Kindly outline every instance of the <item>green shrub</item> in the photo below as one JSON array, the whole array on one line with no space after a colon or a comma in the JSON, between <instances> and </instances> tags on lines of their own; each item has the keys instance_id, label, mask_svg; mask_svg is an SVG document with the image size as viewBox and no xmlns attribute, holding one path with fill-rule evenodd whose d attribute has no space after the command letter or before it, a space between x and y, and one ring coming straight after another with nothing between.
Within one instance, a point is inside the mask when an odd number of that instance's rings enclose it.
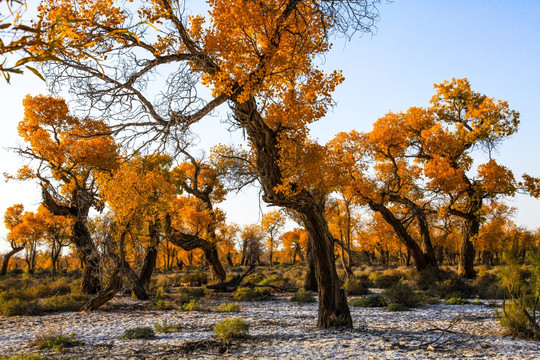
<instances>
[{"instance_id":1,"label":"green shrub","mask_svg":"<svg viewBox=\"0 0 540 360\"><path fill-rule=\"evenodd\" d=\"M25 355L27 354L21 354L13 356L9 357L6 357L0 356L0 360L46 360L46 358L42 358L39 354Z\"/></svg>"},{"instance_id":2,"label":"green shrub","mask_svg":"<svg viewBox=\"0 0 540 360\"><path fill-rule=\"evenodd\" d=\"M29 315L36 315L42 312L42 310L37 300L29 300L18 298L4 298L0 297L0 314L4 316Z\"/></svg>"},{"instance_id":3,"label":"green shrub","mask_svg":"<svg viewBox=\"0 0 540 360\"><path fill-rule=\"evenodd\" d=\"M186 311L203 311L204 309L201 304L197 301L196 300L192 300L187 303L182 304L179 308L179 310Z\"/></svg>"},{"instance_id":4,"label":"green shrub","mask_svg":"<svg viewBox=\"0 0 540 360\"><path fill-rule=\"evenodd\" d=\"M179 323L168 323L167 320L164 320L160 323L156 323L154 326L155 331L159 333L167 333L180 331L182 329L182 325Z\"/></svg>"},{"instance_id":5,"label":"green shrub","mask_svg":"<svg viewBox=\"0 0 540 360\"><path fill-rule=\"evenodd\" d=\"M68 284L61 280L51 284L42 284L34 287L28 288L27 292L28 292L29 296L33 298L44 298L49 297L69 294L71 292L71 288Z\"/></svg>"},{"instance_id":6,"label":"green shrub","mask_svg":"<svg viewBox=\"0 0 540 360\"><path fill-rule=\"evenodd\" d=\"M349 300L349 305L355 307L382 307L386 306L386 303L383 298L379 295L375 295L373 296L369 296L357 298L353 298Z\"/></svg>"},{"instance_id":7,"label":"green shrub","mask_svg":"<svg viewBox=\"0 0 540 360\"><path fill-rule=\"evenodd\" d=\"M178 301L182 304L188 302L192 300L197 300L205 296L205 292L203 288L181 288L178 293Z\"/></svg>"},{"instance_id":8,"label":"green shrub","mask_svg":"<svg viewBox=\"0 0 540 360\"><path fill-rule=\"evenodd\" d=\"M416 291L414 292L418 298L420 303L424 304L428 304L430 305L439 303L439 299L438 298L433 296L429 291Z\"/></svg>"},{"instance_id":9,"label":"green shrub","mask_svg":"<svg viewBox=\"0 0 540 360\"><path fill-rule=\"evenodd\" d=\"M248 336L250 326L243 319L239 318L233 318L229 319L226 319L218 323L214 327L214 333L216 337L224 342L228 342L233 339L244 338Z\"/></svg>"},{"instance_id":10,"label":"green shrub","mask_svg":"<svg viewBox=\"0 0 540 360\"><path fill-rule=\"evenodd\" d=\"M346 280L343 286L347 293L353 295L365 295L369 293L368 287L368 283L366 281L362 281L362 280L355 277L350 276Z\"/></svg>"},{"instance_id":11,"label":"green shrub","mask_svg":"<svg viewBox=\"0 0 540 360\"><path fill-rule=\"evenodd\" d=\"M436 296L440 298L447 298L450 294L454 297L459 297L466 298L472 295L473 291L472 287L467 284L460 276L454 276L446 280L440 281L436 283L433 290Z\"/></svg>"},{"instance_id":12,"label":"green shrub","mask_svg":"<svg viewBox=\"0 0 540 360\"><path fill-rule=\"evenodd\" d=\"M374 272L370 274L368 279L372 283L374 287L384 289L392 286L396 284L400 281L401 278L402 277L396 274L385 274L381 272Z\"/></svg>"},{"instance_id":13,"label":"green shrub","mask_svg":"<svg viewBox=\"0 0 540 360\"><path fill-rule=\"evenodd\" d=\"M295 292L289 300L294 302L301 303L310 303L315 302L315 299L313 294L311 291L307 291L303 289L299 289L296 293Z\"/></svg>"},{"instance_id":14,"label":"green shrub","mask_svg":"<svg viewBox=\"0 0 540 360\"><path fill-rule=\"evenodd\" d=\"M496 274L490 273L485 273L482 275L477 277L474 281L472 285L473 286L474 294L483 299L504 299L504 289L500 285Z\"/></svg>"},{"instance_id":15,"label":"green shrub","mask_svg":"<svg viewBox=\"0 0 540 360\"><path fill-rule=\"evenodd\" d=\"M441 271L425 270L417 272L412 276L412 280L416 285L415 287L420 290L428 290L433 288L437 282L441 280L441 277L448 277Z\"/></svg>"},{"instance_id":16,"label":"green shrub","mask_svg":"<svg viewBox=\"0 0 540 360\"><path fill-rule=\"evenodd\" d=\"M236 300L243 301L263 301L271 299L271 294L268 288L258 288L242 287L238 287L233 296Z\"/></svg>"},{"instance_id":17,"label":"green shrub","mask_svg":"<svg viewBox=\"0 0 540 360\"><path fill-rule=\"evenodd\" d=\"M152 339L155 337L155 333L153 329L150 327L134 327L136 328L132 328L125 330L121 338L121 340L146 339Z\"/></svg>"},{"instance_id":18,"label":"green shrub","mask_svg":"<svg viewBox=\"0 0 540 360\"><path fill-rule=\"evenodd\" d=\"M237 303L227 303L229 304L224 303L214 308L213 307L213 311L218 312L239 312L241 308L239 304Z\"/></svg>"},{"instance_id":19,"label":"green shrub","mask_svg":"<svg viewBox=\"0 0 540 360\"><path fill-rule=\"evenodd\" d=\"M273 275L269 277L264 279L257 284L261 286L262 286L274 284L274 283L279 282L284 280L282 276L278 275Z\"/></svg>"},{"instance_id":20,"label":"green shrub","mask_svg":"<svg viewBox=\"0 0 540 360\"><path fill-rule=\"evenodd\" d=\"M264 275L259 273L255 273L247 276L243 279L243 283L246 284L250 284L255 285L259 283L265 279Z\"/></svg>"},{"instance_id":21,"label":"green shrub","mask_svg":"<svg viewBox=\"0 0 540 360\"><path fill-rule=\"evenodd\" d=\"M184 275L181 279L181 283L185 284L189 284L189 286L200 286L208 283L208 278L206 273L196 272L198 273L192 273Z\"/></svg>"},{"instance_id":22,"label":"green shrub","mask_svg":"<svg viewBox=\"0 0 540 360\"><path fill-rule=\"evenodd\" d=\"M459 297L451 297L447 299L446 299L445 303L448 305L462 305L469 304L469 301L466 299Z\"/></svg>"},{"instance_id":23,"label":"green shrub","mask_svg":"<svg viewBox=\"0 0 540 360\"><path fill-rule=\"evenodd\" d=\"M393 304L389 304L386 308L388 311L399 312L403 311L407 311L411 310L406 306L402 304L398 304L392 303Z\"/></svg>"},{"instance_id":24,"label":"green shrub","mask_svg":"<svg viewBox=\"0 0 540 360\"><path fill-rule=\"evenodd\" d=\"M408 307L413 307L418 306L419 300L417 296L407 285L399 283L392 286L384 290L381 295L387 304L399 304L404 305Z\"/></svg>"},{"instance_id":25,"label":"green shrub","mask_svg":"<svg viewBox=\"0 0 540 360\"><path fill-rule=\"evenodd\" d=\"M58 312L77 311L86 303L88 299L86 296L78 295L70 295L57 296L53 296L42 300L41 303L42 310L48 312Z\"/></svg>"},{"instance_id":26,"label":"green shrub","mask_svg":"<svg viewBox=\"0 0 540 360\"><path fill-rule=\"evenodd\" d=\"M502 326L508 330L510 334L517 336L531 336L534 334L530 327L530 322L523 310L526 309L523 305L513 301L503 303L502 311L499 315L499 320Z\"/></svg>"},{"instance_id":27,"label":"green shrub","mask_svg":"<svg viewBox=\"0 0 540 360\"><path fill-rule=\"evenodd\" d=\"M513 335L540 338L540 319L536 314L540 300L540 248L534 248L529 250L528 257L529 267L526 272L519 264L519 259L510 253L505 254L504 260L505 264L500 270L498 274L501 285L505 290L507 300L503 303L500 319L501 324Z\"/></svg>"},{"instance_id":28,"label":"green shrub","mask_svg":"<svg viewBox=\"0 0 540 360\"><path fill-rule=\"evenodd\" d=\"M173 308L173 304L169 301L164 299L154 299L152 303L155 310L169 310Z\"/></svg>"},{"instance_id":29,"label":"green shrub","mask_svg":"<svg viewBox=\"0 0 540 360\"><path fill-rule=\"evenodd\" d=\"M169 290L166 286L162 285L155 289L154 298L154 299L159 300L170 299Z\"/></svg>"},{"instance_id":30,"label":"green shrub","mask_svg":"<svg viewBox=\"0 0 540 360\"><path fill-rule=\"evenodd\" d=\"M53 349L59 351L63 351L68 348L78 346L83 344L83 342L75 339L75 334L72 333L68 335L62 334L48 334L41 336L39 336L31 343L39 349Z\"/></svg>"}]
</instances>

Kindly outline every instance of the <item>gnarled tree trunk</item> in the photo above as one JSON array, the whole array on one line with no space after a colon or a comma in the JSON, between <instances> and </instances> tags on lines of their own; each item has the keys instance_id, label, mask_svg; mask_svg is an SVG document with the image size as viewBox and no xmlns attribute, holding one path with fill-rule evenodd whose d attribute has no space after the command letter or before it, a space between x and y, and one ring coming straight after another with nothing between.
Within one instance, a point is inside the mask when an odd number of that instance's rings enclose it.
<instances>
[{"instance_id":1,"label":"gnarled tree trunk","mask_svg":"<svg viewBox=\"0 0 540 360\"><path fill-rule=\"evenodd\" d=\"M42 188L43 204L52 215L71 216L76 220L73 226L73 242L76 246L81 258L81 261L84 267L81 288L81 294L97 294L101 289L100 256L98 251L87 226L87 219L92 200L78 193L74 195L74 205L70 206L58 204L54 198L47 190L44 185Z\"/></svg>"},{"instance_id":2,"label":"gnarled tree trunk","mask_svg":"<svg viewBox=\"0 0 540 360\"><path fill-rule=\"evenodd\" d=\"M152 275L155 268L158 254L158 250L156 246L149 246L147 250L141 270L140 269L139 281L144 288L148 290Z\"/></svg>"},{"instance_id":3,"label":"gnarled tree trunk","mask_svg":"<svg viewBox=\"0 0 540 360\"><path fill-rule=\"evenodd\" d=\"M284 181L279 164L280 160L279 134L267 126L257 109L256 99L252 98L245 102L234 102L235 117L239 124L246 132L255 152L256 165L258 172L258 177L264 191L263 200L268 203L288 208L298 213L313 241L313 254L319 293L318 327L322 328L341 327L352 327L352 320L344 291L340 289L340 283L335 266L332 237L329 231L327 222L324 217L324 204L305 189L299 191L293 195L286 195L275 190Z\"/></svg>"},{"instance_id":4,"label":"gnarled tree trunk","mask_svg":"<svg viewBox=\"0 0 540 360\"><path fill-rule=\"evenodd\" d=\"M81 260L84 266L83 272L83 276L81 284L81 294L96 294L100 292L101 288L101 283L100 260L99 253L92 239L88 228L86 224L86 219L76 218L73 228L73 241L77 248L81 257Z\"/></svg>"},{"instance_id":5,"label":"gnarled tree trunk","mask_svg":"<svg viewBox=\"0 0 540 360\"><path fill-rule=\"evenodd\" d=\"M178 231L172 230L169 236L169 241L175 245L180 247L185 250L188 251L198 248L203 250L206 260L210 266L212 278L222 281L226 280L226 273L219 259L217 249L215 245L205 240L193 235L182 233Z\"/></svg>"},{"instance_id":6,"label":"gnarled tree trunk","mask_svg":"<svg viewBox=\"0 0 540 360\"><path fill-rule=\"evenodd\" d=\"M17 253L23 250L25 248L23 247L16 247L14 248L4 255L3 259L2 268L0 274L1 276L5 276L7 273L8 266L10 258Z\"/></svg>"},{"instance_id":7,"label":"gnarled tree trunk","mask_svg":"<svg viewBox=\"0 0 540 360\"><path fill-rule=\"evenodd\" d=\"M472 278L476 277L476 273L474 269L475 250L471 239L475 238L479 232L480 224L476 217L472 216L471 215L470 219L464 221L463 226L458 266L458 274L463 276L467 278Z\"/></svg>"},{"instance_id":8,"label":"gnarled tree trunk","mask_svg":"<svg viewBox=\"0 0 540 360\"><path fill-rule=\"evenodd\" d=\"M422 249L418 244L411 236L400 220L396 218L386 206L370 201L368 204L373 211L379 212L388 224L393 228L401 242L403 243L410 252L415 262L416 269L419 271L423 271L429 269L438 269L437 261L432 247L424 244L425 252ZM424 237L423 242L427 241Z\"/></svg>"}]
</instances>

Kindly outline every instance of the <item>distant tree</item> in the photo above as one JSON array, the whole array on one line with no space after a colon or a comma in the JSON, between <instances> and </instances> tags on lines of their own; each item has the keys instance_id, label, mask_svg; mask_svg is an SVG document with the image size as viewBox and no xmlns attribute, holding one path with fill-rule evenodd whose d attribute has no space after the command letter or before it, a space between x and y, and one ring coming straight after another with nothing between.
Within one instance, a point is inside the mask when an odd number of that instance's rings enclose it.
<instances>
[{"instance_id":1,"label":"distant tree","mask_svg":"<svg viewBox=\"0 0 540 360\"><path fill-rule=\"evenodd\" d=\"M24 249L24 244L21 238L14 234L10 234L18 225L22 223L22 220L24 212L24 206L21 204L16 204L7 208L4 217L4 223L6 227L10 232L7 237L7 240L11 247L11 250L6 253L3 258L2 267L0 274L2 276L6 275L9 263L10 258Z\"/></svg>"},{"instance_id":2,"label":"distant tree","mask_svg":"<svg viewBox=\"0 0 540 360\"><path fill-rule=\"evenodd\" d=\"M285 216L278 210L273 210L263 215L261 227L263 232L267 235L265 243L269 253L269 259L271 268L273 265L273 255L275 250L278 245L278 240L279 234L285 224Z\"/></svg>"}]
</instances>

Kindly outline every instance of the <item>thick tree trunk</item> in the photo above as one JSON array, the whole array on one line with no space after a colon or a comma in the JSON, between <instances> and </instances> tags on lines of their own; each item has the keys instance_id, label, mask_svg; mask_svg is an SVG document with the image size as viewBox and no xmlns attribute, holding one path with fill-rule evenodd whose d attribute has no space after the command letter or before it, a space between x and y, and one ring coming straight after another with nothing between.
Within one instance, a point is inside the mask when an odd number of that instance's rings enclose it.
<instances>
[{"instance_id":1,"label":"thick tree trunk","mask_svg":"<svg viewBox=\"0 0 540 360\"><path fill-rule=\"evenodd\" d=\"M121 263L121 269L123 274L127 279L131 287L133 295L138 299L145 300L149 299L148 295L145 288L140 281L138 276L125 259L120 259Z\"/></svg>"},{"instance_id":2,"label":"thick tree trunk","mask_svg":"<svg viewBox=\"0 0 540 360\"><path fill-rule=\"evenodd\" d=\"M309 236L307 247L306 256L306 275L303 286L304 290L317 292L318 290L316 274L315 267L315 260L313 254L313 247L312 243L311 236Z\"/></svg>"},{"instance_id":3,"label":"thick tree trunk","mask_svg":"<svg viewBox=\"0 0 540 360\"><path fill-rule=\"evenodd\" d=\"M344 327L349 328L353 326L345 292L340 286L340 281L335 266L332 236L329 232L327 224L322 212L312 208L312 211L301 215L307 230L312 237L313 241L313 254L318 287L319 301L318 328Z\"/></svg>"},{"instance_id":4,"label":"thick tree trunk","mask_svg":"<svg viewBox=\"0 0 540 360\"><path fill-rule=\"evenodd\" d=\"M114 298L120 287L120 279L118 275L119 270L117 269L113 274L106 289L102 290L89 300L79 311L91 311L99 309L103 305L109 301Z\"/></svg>"},{"instance_id":5,"label":"thick tree trunk","mask_svg":"<svg viewBox=\"0 0 540 360\"><path fill-rule=\"evenodd\" d=\"M21 251L25 248L23 247L16 247L14 248L4 255L3 259L2 268L0 274L1 276L5 276L7 273L9 261L12 256Z\"/></svg>"},{"instance_id":6,"label":"thick tree trunk","mask_svg":"<svg viewBox=\"0 0 540 360\"><path fill-rule=\"evenodd\" d=\"M144 259L142 267L140 271L139 280L140 284L146 289L150 288L149 287L152 275L155 268L158 254L158 250L156 246L151 246L147 248L147 252Z\"/></svg>"},{"instance_id":7,"label":"thick tree trunk","mask_svg":"<svg viewBox=\"0 0 540 360\"><path fill-rule=\"evenodd\" d=\"M73 216L75 220L73 227L73 243L75 244L80 255L81 262L84 266L83 275L81 286L81 294L97 294L101 289L100 258L99 253L92 239L86 223L92 202L85 196L77 192L74 196L76 206L71 206L59 205L51 194L47 190L43 185L42 189L43 205L54 215L69 216Z\"/></svg>"},{"instance_id":8,"label":"thick tree trunk","mask_svg":"<svg viewBox=\"0 0 540 360\"><path fill-rule=\"evenodd\" d=\"M299 214L313 240L313 251L319 294L318 328L343 327L352 327L352 320L344 291L340 289L340 283L335 266L333 250L333 241L324 216L324 196L315 196L306 189L301 189L293 195L288 195L275 191L276 187L282 185L284 180L280 167L280 155L279 136L287 136L269 128L257 109L257 102L253 97L242 103L233 100L235 117L239 124L246 132L255 152L256 167L258 171L258 177L264 191L263 200L268 203L278 206L282 206L293 210Z\"/></svg>"},{"instance_id":9,"label":"thick tree trunk","mask_svg":"<svg viewBox=\"0 0 540 360\"><path fill-rule=\"evenodd\" d=\"M209 246L204 248L203 250L207 261L210 266L212 280L219 281L225 281L226 277L226 273L219 259L217 248L212 244L208 243Z\"/></svg>"},{"instance_id":10,"label":"thick tree trunk","mask_svg":"<svg viewBox=\"0 0 540 360\"><path fill-rule=\"evenodd\" d=\"M81 256L81 260L84 265L83 274L81 285L81 294L96 294L100 292L101 288L100 256L97 249L91 238L91 236L85 221L81 219L76 219L73 229L73 241L77 247Z\"/></svg>"},{"instance_id":11,"label":"thick tree trunk","mask_svg":"<svg viewBox=\"0 0 540 360\"><path fill-rule=\"evenodd\" d=\"M458 268L458 274L470 279L476 277L476 273L474 269L475 250L471 239L473 239L477 236L480 226L480 224L476 218L473 216L469 219L464 221L460 249Z\"/></svg>"}]
</instances>

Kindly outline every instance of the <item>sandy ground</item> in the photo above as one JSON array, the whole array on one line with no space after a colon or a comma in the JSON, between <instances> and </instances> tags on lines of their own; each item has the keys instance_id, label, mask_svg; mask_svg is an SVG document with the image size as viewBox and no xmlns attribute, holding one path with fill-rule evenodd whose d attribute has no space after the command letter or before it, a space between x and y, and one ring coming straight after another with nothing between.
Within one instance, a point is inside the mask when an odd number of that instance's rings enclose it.
<instances>
[{"instance_id":1,"label":"sandy ground","mask_svg":"<svg viewBox=\"0 0 540 360\"><path fill-rule=\"evenodd\" d=\"M505 336L496 318L495 308L485 305L472 305L454 306L442 304L424 306L407 312L392 312L377 308L351 308L355 330L320 330L315 328L317 316L317 304L299 305L289 301L283 296L274 301L241 303L242 310L238 313L164 311L142 310L135 300L127 299L112 300L116 302L115 309L98 311L91 313L64 313L41 316L0 317L0 356L9 356L17 354L41 354L50 359L228 359L540 359L540 342ZM222 354L223 348L213 337L213 326L218 322L229 317L241 317L250 324L250 338L236 341ZM37 350L31 343L38 335L57 332L73 333L77 339L84 341L84 345L72 348L62 353L52 350ZM152 326L165 320L171 323L182 323L183 330L166 334L158 334L154 340L119 340L126 329L138 326ZM220 301L205 303L209 307L217 305Z\"/></svg>"}]
</instances>

